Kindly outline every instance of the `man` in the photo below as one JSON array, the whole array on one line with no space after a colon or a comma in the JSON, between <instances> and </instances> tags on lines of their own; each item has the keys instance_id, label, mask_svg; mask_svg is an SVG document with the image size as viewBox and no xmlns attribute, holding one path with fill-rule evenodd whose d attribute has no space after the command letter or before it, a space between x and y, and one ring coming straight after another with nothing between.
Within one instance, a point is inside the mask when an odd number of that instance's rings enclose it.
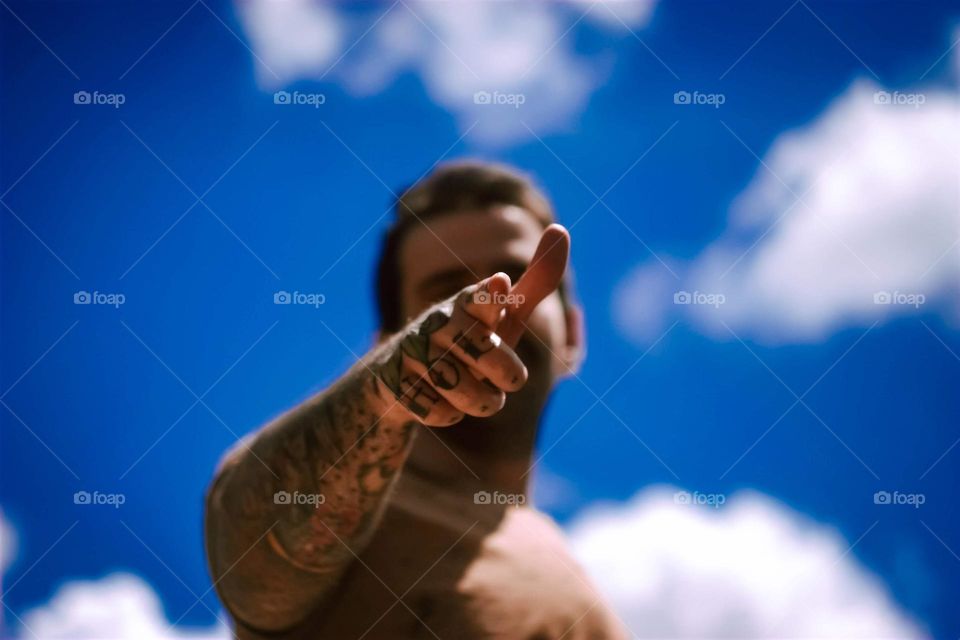
<instances>
[{"instance_id":1,"label":"man","mask_svg":"<svg viewBox=\"0 0 960 640\"><path fill-rule=\"evenodd\" d=\"M554 222L549 202L525 177L498 165L462 163L445 165L404 193L397 205L397 220L386 236L378 272L381 333L377 345L328 389L272 422L227 455L208 494L206 522L207 552L219 595L235 621L239 638L407 638L600 639L625 637L622 628L568 552L557 525L529 505L528 484L538 425L552 388L561 377L577 367L583 350L580 314L565 276L570 235Z\"/></svg>"}]
</instances>

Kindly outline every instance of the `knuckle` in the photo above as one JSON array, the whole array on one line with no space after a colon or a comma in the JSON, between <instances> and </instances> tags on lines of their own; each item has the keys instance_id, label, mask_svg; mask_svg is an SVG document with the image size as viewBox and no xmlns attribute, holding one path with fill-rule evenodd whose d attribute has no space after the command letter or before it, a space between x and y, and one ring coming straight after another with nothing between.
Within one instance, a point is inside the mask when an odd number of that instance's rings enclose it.
<instances>
[{"instance_id":1,"label":"knuckle","mask_svg":"<svg viewBox=\"0 0 960 640\"><path fill-rule=\"evenodd\" d=\"M475 285L469 285L458 292L454 297L455 302L457 307L464 307L474 301L475 294L476 294L479 288Z\"/></svg>"},{"instance_id":2,"label":"knuckle","mask_svg":"<svg viewBox=\"0 0 960 640\"><path fill-rule=\"evenodd\" d=\"M452 310L449 306L441 303L441 305L429 312L421 321L416 330L416 334L420 336L431 336L448 324L451 318Z\"/></svg>"},{"instance_id":3,"label":"knuckle","mask_svg":"<svg viewBox=\"0 0 960 640\"><path fill-rule=\"evenodd\" d=\"M497 344L492 338L494 334L481 325L476 319L464 326L459 327L457 331L450 336L450 341L454 350L460 358L468 362L480 362L488 354L496 350Z\"/></svg>"},{"instance_id":4,"label":"knuckle","mask_svg":"<svg viewBox=\"0 0 960 640\"><path fill-rule=\"evenodd\" d=\"M440 394L421 378L414 374L404 378L402 382L401 393L398 399L403 406L420 420L425 421L429 416L442 408L444 403Z\"/></svg>"}]
</instances>

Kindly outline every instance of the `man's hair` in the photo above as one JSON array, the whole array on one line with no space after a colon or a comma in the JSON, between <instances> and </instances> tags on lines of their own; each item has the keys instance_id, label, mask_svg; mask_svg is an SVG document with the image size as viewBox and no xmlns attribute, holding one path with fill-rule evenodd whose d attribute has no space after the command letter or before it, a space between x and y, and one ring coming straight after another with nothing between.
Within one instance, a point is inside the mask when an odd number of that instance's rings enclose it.
<instances>
[{"instance_id":1,"label":"man's hair","mask_svg":"<svg viewBox=\"0 0 960 640\"><path fill-rule=\"evenodd\" d=\"M505 165L476 161L461 161L442 164L431 173L403 191L395 204L395 220L384 236L376 277L376 289L381 331L391 333L401 329L406 320L401 293L401 272L400 257L402 242L409 231L433 217L468 210L486 210L496 206L514 205L523 208L545 227L554 222L554 213L548 200L529 177Z\"/></svg>"}]
</instances>

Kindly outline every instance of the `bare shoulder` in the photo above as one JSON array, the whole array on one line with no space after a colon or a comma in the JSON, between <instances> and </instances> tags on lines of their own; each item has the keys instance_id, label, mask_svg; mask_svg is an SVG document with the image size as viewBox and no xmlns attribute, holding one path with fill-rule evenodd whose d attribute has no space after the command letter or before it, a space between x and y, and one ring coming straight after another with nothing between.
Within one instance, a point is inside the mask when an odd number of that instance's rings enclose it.
<instances>
[{"instance_id":1,"label":"bare shoulder","mask_svg":"<svg viewBox=\"0 0 960 640\"><path fill-rule=\"evenodd\" d=\"M485 617L493 627L492 634L523 631L533 637L538 633L546 637L619 639L627 637L626 630L571 552L562 530L550 516L530 507L508 508L497 530L485 538L476 561L465 573L459 585L475 601L483 602L489 611ZM502 629L498 627L503 619L528 620L530 629Z\"/></svg>"}]
</instances>

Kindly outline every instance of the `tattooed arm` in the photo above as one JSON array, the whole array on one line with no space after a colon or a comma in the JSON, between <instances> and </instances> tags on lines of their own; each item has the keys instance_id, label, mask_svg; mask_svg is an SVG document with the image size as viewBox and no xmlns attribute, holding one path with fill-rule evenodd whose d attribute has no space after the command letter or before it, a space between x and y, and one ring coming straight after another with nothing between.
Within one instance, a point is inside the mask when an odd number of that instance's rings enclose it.
<instances>
[{"instance_id":1,"label":"tattooed arm","mask_svg":"<svg viewBox=\"0 0 960 640\"><path fill-rule=\"evenodd\" d=\"M499 273L433 307L373 351L327 390L271 423L227 455L208 494L206 514L207 551L217 590L232 615L247 626L266 631L282 630L301 622L334 588L348 566L375 532L387 495L407 457L418 425L440 427L458 423L464 415L489 416L503 408L505 392L518 390L526 381L527 370L511 348L495 332L505 311L497 302L510 287L509 277Z\"/></svg>"}]
</instances>

